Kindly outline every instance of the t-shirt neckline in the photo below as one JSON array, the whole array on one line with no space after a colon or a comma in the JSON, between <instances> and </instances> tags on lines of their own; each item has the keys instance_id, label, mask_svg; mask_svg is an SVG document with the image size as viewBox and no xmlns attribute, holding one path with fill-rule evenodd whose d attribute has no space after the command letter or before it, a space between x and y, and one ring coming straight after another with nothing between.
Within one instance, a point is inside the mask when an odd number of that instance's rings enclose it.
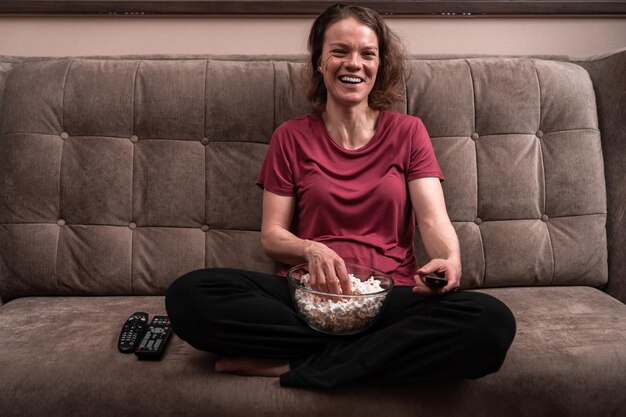
<instances>
[{"instance_id":1,"label":"t-shirt neckline","mask_svg":"<svg viewBox=\"0 0 626 417\"><path fill-rule=\"evenodd\" d=\"M380 110L380 111L376 125L376 130L374 134L367 144L357 149L348 149L342 146L338 143L335 140L330 134L326 127L325 123L321 114L316 115L319 128L320 128L325 138L337 149L343 152L351 154L356 154L364 152L372 146L378 141L381 136L381 134L383 123L386 117L386 110Z\"/></svg>"}]
</instances>

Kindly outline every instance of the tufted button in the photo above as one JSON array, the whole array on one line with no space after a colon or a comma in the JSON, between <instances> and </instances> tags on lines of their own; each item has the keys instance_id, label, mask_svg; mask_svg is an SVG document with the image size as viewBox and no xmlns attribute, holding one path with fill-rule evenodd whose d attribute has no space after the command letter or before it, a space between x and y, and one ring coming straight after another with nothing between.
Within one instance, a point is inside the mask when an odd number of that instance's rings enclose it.
<instances>
[{"instance_id":1,"label":"tufted button","mask_svg":"<svg viewBox=\"0 0 626 417\"><path fill-rule=\"evenodd\" d=\"M544 132L540 130L539 129L536 133L536 135L538 138L542 138L544 136Z\"/></svg>"},{"instance_id":2,"label":"tufted button","mask_svg":"<svg viewBox=\"0 0 626 417\"><path fill-rule=\"evenodd\" d=\"M482 224L482 219L478 217L474 220L474 222L477 226L478 225Z\"/></svg>"},{"instance_id":3,"label":"tufted button","mask_svg":"<svg viewBox=\"0 0 626 417\"><path fill-rule=\"evenodd\" d=\"M470 136L472 140L477 140L479 137L478 133L474 132L470 135Z\"/></svg>"},{"instance_id":4,"label":"tufted button","mask_svg":"<svg viewBox=\"0 0 626 417\"><path fill-rule=\"evenodd\" d=\"M201 140L202 145L208 145L210 141L209 140L207 137L203 137Z\"/></svg>"},{"instance_id":5,"label":"tufted button","mask_svg":"<svg viewBox=\"0 0 626 417\"><path fill-rule=\"evenodd\" d=\"M66 223L64 219L58 219L57 222L56 222L59 227L63 227Z\"/></svg>"},{"instance_id":6,"label":"tufted button","mask_svg":"<svg viewBox=\"0 0 626 417\"><path fill-rule=\"evenodd\" d=\"M128 227L130 228L128 229L135 230L137 228L137 224L133 222L131 222Z\"/></svg>"},{"instance_id":7,"label":"tufted button","mask_svg":"<svg viewBox=\"0 0 626 417\"><path fill-rule=\"evenodd\" d=\"M133 143L137 143L139 139L137 135L131 135L130 140Z\"/></svg>"},{"instance_id":8,"label":"tufted button","mask_svg":"<svg viewBox=\"0 0 626 417\"><path fill-rule=\"evenodd\" d=\"M69 134L67 132L64 132L60 133L60 138L63 140L65 140L69 138Z\"/></svg>"},{"instance_id":9,"label":"tufted button","mask_svg":"<svg viewBox=\"0 0 626 417\"><path fill-rule=\"evenodd\" d=\"M208 232L210 228L208 225L205 224L201 226L201 230L204 232Z\"/></svg>"},{"instance_id":10,"label":"tufted button","mask_svg":"<svg viewBox=\"0 0 626 417\"><path fill-rule=\"evenodd\" d=\"M544 213L541 217L541 219L543 222L547 222L549 218L549 216L545 214Z\"/></svg>"}]
</instances>

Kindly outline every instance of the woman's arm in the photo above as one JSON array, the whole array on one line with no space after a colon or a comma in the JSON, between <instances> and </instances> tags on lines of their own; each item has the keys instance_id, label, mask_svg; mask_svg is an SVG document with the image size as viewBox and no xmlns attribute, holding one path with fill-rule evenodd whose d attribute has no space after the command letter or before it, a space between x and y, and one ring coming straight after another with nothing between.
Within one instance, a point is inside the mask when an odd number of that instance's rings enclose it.
<instances>
[{"instance_id":1,"label":"woman's arm","mask_svg":"<svg viewBox=\"0 0 626 417\"><path fill-rule=\"evenodd\" d=\"M409 189L411 200L416 216L420 234L427 253L431 260L416 271L414 292L425 294L431 294L451 291L459 287L461 275L461 259L459 243L456 233L448 217L442 188L439 178L420 178L409 182ZM440 289L433 289L425 285L422 280L423 276L436 272L444 273L448 281L447 285Z\"/></svg>"},{"instance_id":2,"label":"woman's arm","mask_svg":"<svg viewBox=\"0 0 626 417\"><path fill-rule=\"evenodd\" d=\"M313 289L326 292L351 294L351 285L343 259L327 246L315 241L300 239L289 231L294 214L295 200L293 196L283 196L264 190L263 195L263 209L261 233L261 244L264 251L269 257L289 265L295 265L306 262L309 264L309 272L311 285Z\"/></svg>"}]
</instances>

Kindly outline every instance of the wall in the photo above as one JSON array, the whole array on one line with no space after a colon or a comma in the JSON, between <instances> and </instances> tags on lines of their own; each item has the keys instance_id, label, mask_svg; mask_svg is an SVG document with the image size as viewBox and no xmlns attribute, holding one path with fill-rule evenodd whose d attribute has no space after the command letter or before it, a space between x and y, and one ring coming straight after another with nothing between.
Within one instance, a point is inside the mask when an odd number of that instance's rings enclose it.
<instances>
[{"instance_id":1,"label":"wall","mask_svg":"<svg viewBox=\"0 0 626 417\"><path fill-rule=\"evenodd\" d=\"M76 55L131 54L155 54L162 53L191 54L298 54L306 52L306 38L312 19L308 17L269 18L239 17L67 17L5 17L0 17L0 55L70 56ZM389 18L388 22L403 38L410 53L421 54L488 54L539 55L562 54L576 56L594 55L626 47L626 18L544 18L425 17L421 18Z\"/></svg>"}]
</instances>

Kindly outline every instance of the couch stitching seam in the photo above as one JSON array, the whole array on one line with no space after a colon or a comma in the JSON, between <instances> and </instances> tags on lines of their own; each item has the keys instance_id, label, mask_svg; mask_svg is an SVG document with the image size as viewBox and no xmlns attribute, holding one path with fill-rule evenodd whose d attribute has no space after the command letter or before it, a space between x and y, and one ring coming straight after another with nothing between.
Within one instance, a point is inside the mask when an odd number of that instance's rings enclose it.
<instances>
[{"instance_id":1,"label":"couch stitching seam","mask_svg":"<svg viewBox=\"0 0 626 417\"><path fill-rule=\"evenodd\" d=\"M276 62L272 60L273 78L272 77L273 85L273 113L272 130L275 130L277 122L276 117L277 113L276 109L277 105L277 96L276 69Z\"/></svg>"},{"instance_id":2,"label":"couch stitching seam","mask_svg":"<svg viewBox=\"0 0 626 417\"><path fill-rule=\"evenodd\" d=\"M472 103L473 107L473 114L474 116L473 121L472 132L476 132L476 118L477 120L476 102L475 81L471 66L468 60L464 59L465 62L468 68L470 75L472 95L473 99ZM473 140L475 153L474 158L476 174L476 211L475 218L478 218L479 212L479 183L478 160L477 140ZM486 279L486 272L487 266L485 248L480 226L481 225L477 225L478 229L478 234L480 241L482 251L483 263L483 271L480 283L480 287L483 287Z\"/></svg>"},{"instance_id":3,"label":"couch stitching seam","mask_svg":"<svg viewBox=\"0 0 626 417\"><path fill-rule=\"evenodd\" d=\"M65 132L65 93L69 71L74 60L70 60L68 64L64 75L61 99L61 128L62 132ZM59 161L58 193L59 197L59 208L58 219L62 218L61 208L62 190L61 186L62 182L61 174L62 172L62 166L65 144L66 140L63 140L62 144L60 160ZM57 238L55 261L55 271L54 275L55 283L58 292L60 292L59 276L58 272L59 262L59 249L61 238L62 229L60 226Z\"/></svg>"},{"instance_id":4,"label":"couch stitching seam","mask_svg":"<svg viewBox=\"0 0 626 417\"><path fill-rule=\"evenodd\" d=\"M542 138L537 137L539 144L539 149L542 173L543 177L543 200L542 215L545 215L547 210L547 186L545 169L546 171L543 148L544 143ZM553 242L548 221L545 221L546 228L552 260L552 268L549 286L552 285L554 281L556 268ZM541 100L542 94L541 82L537 68L535 64L535 60L529 60L534 70L536 76L539 96L539 121L537 130L541 130L542 112Z\"/></svg>"},{"instance_id":5,"label":"couch stitching seam","mask_svg":"<svg viewBox=\"0 0 626 417\"><path fill-rule=\"evenodd\" d=\"M208 222L208 191L207 193L208 183L207 179L208 177L208 152L209 142L204 148L204 195L204 215L203 222ZM203 99L204 116L203 137L208 139L206 126L207 124L207 100L208 102L207 88L208 68L210 60L206 58L205 65ZM203 258L204 268L207 268L207 255L208 237L208 233L204 233L204 237Z\"/></svg>"},{"instance_id":6,"label":"couch stitching seam","mask_svg":"<svg viewBox=\"0 0 626 417\"><path fill-rule=\"evenodd\" d=\"M135 129L135 109L137 89L136 86L138 77L139 67L143 61L139 61L136 66L134 74L132 100L131 113L131 135L135 134L134 127ZM134 217L134 185L135 177L134 173L135 169L135 143L131 143L132 147L131 150L132 154L131 185L131 211L130 215L131 221L137 220L132 217ZM134 254L135 232L131 229L130 256L130 262L129 285L130 293L133 294L133 266Z\"/></svg>"}]
</instances>

